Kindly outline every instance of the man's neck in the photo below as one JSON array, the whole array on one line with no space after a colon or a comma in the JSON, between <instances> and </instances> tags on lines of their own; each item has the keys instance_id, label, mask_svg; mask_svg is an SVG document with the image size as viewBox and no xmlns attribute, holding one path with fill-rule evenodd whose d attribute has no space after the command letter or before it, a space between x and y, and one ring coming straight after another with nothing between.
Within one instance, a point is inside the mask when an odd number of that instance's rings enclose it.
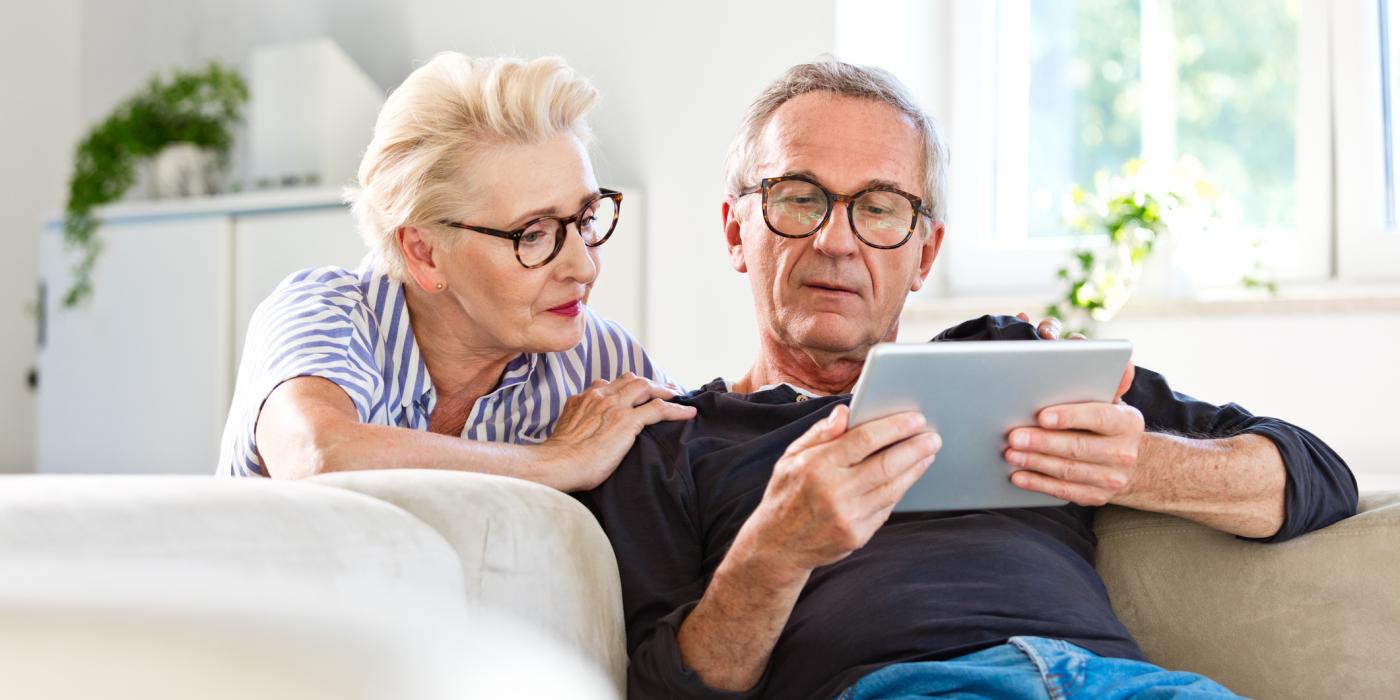
<instances>
[{"instance_id":1,"label":"man's neck","mask_svg":"<svg viewBox=\"0 0 1400 700\"><path fill-rule=\"evenodd\" d=\"M746 374L733 384L733 390L740 393L751 393L765 386L786 383L818 394L829 395L850 393L863 368L866 348L862 348L858 353L821 353L779 344L771 339L766 339L761 344L759 356Z\"/></svg>"}]
</instances>

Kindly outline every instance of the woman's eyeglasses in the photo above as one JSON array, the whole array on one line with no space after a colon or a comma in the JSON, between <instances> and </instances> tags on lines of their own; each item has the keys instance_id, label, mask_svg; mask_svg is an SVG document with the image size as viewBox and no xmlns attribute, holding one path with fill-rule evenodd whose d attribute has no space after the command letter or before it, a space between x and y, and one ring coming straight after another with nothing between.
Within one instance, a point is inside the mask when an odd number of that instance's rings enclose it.
<instances>
[{"instance_id":1,"label":"woman's eyeglasses","mask_svg":"<svg viewBox=\"0 0 1400 700\"><path fill-rule=\"evenodd\" d=\"M588 201L575 215L565 218L550 216L539 217L512 231L506 231L445 220L438 222L443 225L512 240L516 258L527 270L541 267L552 261L564 247L568 226L574 224L587 247L599 247L610 237L617 224L623 195L615 190L600 189L600 193Z\"/></svg>"}]
</instances>

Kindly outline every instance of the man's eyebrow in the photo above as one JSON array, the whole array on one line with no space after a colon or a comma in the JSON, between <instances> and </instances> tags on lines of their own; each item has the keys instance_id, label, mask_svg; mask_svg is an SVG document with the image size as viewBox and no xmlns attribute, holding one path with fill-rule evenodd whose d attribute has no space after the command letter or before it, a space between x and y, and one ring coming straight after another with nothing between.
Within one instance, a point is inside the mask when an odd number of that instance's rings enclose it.
<instances>
[{"instance_id":1,"label":"man's eyebrow","mask_svg":"<svg viewBox=\"0 0 1400 700\"><path fill-rule=\"evenodd\" d=\"M865 181L862 185L852 192L859 191L875 187L888 187L903 191L905 187L895 181L877 178ZM807 178L820 184L821 186L826 187L826 184L810 170L800 169L785 172L781 177L789 177L798 176Z\"/></svg>"},{"instance_id":2,"label":"man's eyebrow","mask_svg":"<svg viewBox=\"0 0 1400 700\"><path fill-rule=\"evenodd\" d=\"M523 214L514 219L512 225L506 229L511 230L522 227L526 224L535 219L546 216L555 216L560 218L574 214L577 210L571 211L566 214L556 214L554 208L550 207L542 207ZM578 207L581 208L591 199L600 195L600 191L594 190L581 197L578 201Z\"/></svg>"}]
</instances>

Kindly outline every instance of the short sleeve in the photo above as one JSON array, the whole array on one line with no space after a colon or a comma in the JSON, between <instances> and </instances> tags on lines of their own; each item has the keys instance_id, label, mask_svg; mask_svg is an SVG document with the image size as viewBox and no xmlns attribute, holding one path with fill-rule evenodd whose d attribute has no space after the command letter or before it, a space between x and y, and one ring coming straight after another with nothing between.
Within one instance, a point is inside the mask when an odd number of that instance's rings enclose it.
<instances>
[{"instance_id":1,"label":"short sleeve","mask_svg":"<svg viewBox=\"0 0 1400 700\"><path fill-rule=\"evenodd\" d=\"M681 386L654 363L640 342L618 323L601 317L585 305L585 334L584 341L588 348L586 365L588 372L585 385L597 379L612 380L627 371L660 383Z\"/></svg>"},{"instance_id":2,"label":"short sleeve","mask_svg":"<svg viewBox=\"0 0 1400 700\"><path fill-rule=\"evenodd\" d=\"M383 377L375 356L377 327L358 290L358 279L349 271L330 269L320 275L302 272L287 279L256 309L250 323L234 395L222 441L218 474L226 476L268 476L255 445L254 432L263 403L277 386L292 378L307 376L321 377L338 385L354 403L360 422L370 422L384 396Z\"/></svg>"}]
</instances>

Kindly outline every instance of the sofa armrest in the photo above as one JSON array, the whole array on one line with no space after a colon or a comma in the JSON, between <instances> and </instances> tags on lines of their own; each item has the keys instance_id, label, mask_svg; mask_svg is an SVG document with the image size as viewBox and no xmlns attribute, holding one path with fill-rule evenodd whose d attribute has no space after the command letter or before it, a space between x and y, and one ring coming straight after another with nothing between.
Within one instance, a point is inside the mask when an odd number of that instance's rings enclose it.
<instances>
[{"instance_id":1,"label":"sofa armrest","mask_svg":"<svg viewBox=\"0 0 1400 700\"><path fill-rule=\"evenodd\" d=\"M624 638L620 581L613 549L590 512L573 498L551 488L523 480L499 476L435 470L374 470L328 474L311 479L316 483L355 491L396 505L433 527L456 549L461 560L467 605L501 609L529 622L595 662L622 690L625 682L627 657Z\"/></svg>"},{"instance_id":2,"label":"sofa armrest","mask_svg":"<svg viewBox=\"0 0 1400 700\"><path fill-rule=\"evenodd\" d=\"M1094 527L1099 539L1097 567L1107 586L1115 611L1152 661L1162 666L1205 674L1245 696L1267 698L1382 697L1400 687L1400 666L1392 662L1400 653L1400 492L1363 494L1359 515L1282 544L1253 543L1174 517L1112 507L1099 510Z\"/></svg>"}]
</instances>

